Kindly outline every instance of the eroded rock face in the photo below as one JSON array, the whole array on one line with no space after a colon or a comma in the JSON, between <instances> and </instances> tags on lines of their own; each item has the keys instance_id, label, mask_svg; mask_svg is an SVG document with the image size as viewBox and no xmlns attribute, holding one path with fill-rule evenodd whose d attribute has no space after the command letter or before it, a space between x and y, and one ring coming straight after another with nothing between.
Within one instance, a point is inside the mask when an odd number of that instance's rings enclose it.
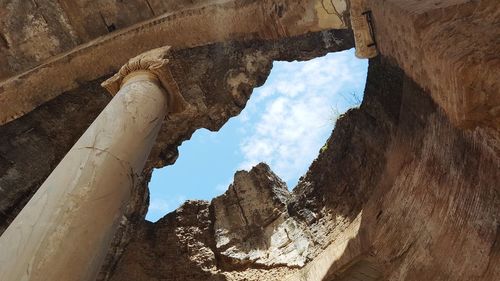
<instances>
[{"instance_id":1,"label":"eroded rock face","mask_svg":"<svg viewBox=\"0 0 500 281\"><path fill-rule=\"evenodd\" d=\"M500 139L498 132L483 128L467 130L454 127L442 111L423 90L386 58L371 59L364 101L360 108L349 111L338 121L332 135L318 157L293 191L289 193L267 166L260 164L249 172L238 172L233 183L224 195L214 200L208 209L209 215L204 217L210 225L203 239L195 238L188 245L204 245L198 256L192 252L187 254L191 259L204 258L211 266L204 266L207 280L241 280L338 281L356 277L390 280L477 280L492 281L500 279L500 273L495 265L499 262L500 250L497 246L500 217L500 172ZM164 274L151 273L147 277L135 275L136 279L119 279L145 270L136 268L131 272L128 268L150 259L170 264L170 259L160 255L143 255L135 248L152 242L170 244L158 237L152 239L140 234L126 251L115 272L117 280L175 280ZM175 266L169 272L179 272L178 280L197 280ZM163 220L149 227L152 234L163 224ZM181 243L172 247L187 248ZM295 230L295 235L285 235ZM177 212L166 217L182 214ZM305 266L299 264L303 259Z\"/></svg>"},{"instance_id":2,"label":"eroded rock face","mask_svg":"<svg viewBox=\"0 0 500 281\"><path fill-rule=\"evenodd\" d=\"M309 233L305 232L306 226L288 215L287 206L292 196L287 189L286 184L282 181L264 164L258 164L250 172L240 171L235 174L234 182L230 185L228 191L221 196L216 198L212 202L214 213L214 232L217 251L228 265L243 265L248 263L270 267L279 265L294 266L304 266L310 241Z\"/></svg>"},{"instance_id":3,"label":"eroded rock face","mask_svg":"<svg viewBox=\"0 0 500 281\"><path fill-rule=\"evenodd\" d=\"M495 265L499 259L498 238L500 201L499 192L500 144L498 132L482 128L467 130L455 128L440 108L430 99L428 94L386 59L379 58L371 61L363 104L359 110L352 110L339 120L326 149L311 166L308 172L299 185L296 208L309 208L324 217L341 217L344 223L336 224L334 219L328 220L326 233L335 234L329 245L299 273L285 280L318 280L331 281L346 280L365 270L381 273L384 280L498 280L500 273ZM361 266L356 265L355 261L363 261Z\"/></svg>"},{"instance_id":4,"label":"eroded rock face","mask_svg":"<svg viewBox=\"0 0 500 281\"><path fill-rule=\"evenodd\" d=\"M179 209L163 218L154 224L146 221L140 224L129 246L121 258L120 263L116 266L115 273L110 280L130 281L137 280L226 280L218 277L216 270L217 261L213 250L213 237L211 233L212 222L209 209L209 203L202 201L186 201Z\"/></svg>"},{"instance_id":5,"label":"eroded rock face","mask_svg":"<svg viewBox=\"0 0 500 281\"><path fill-rule=\"evenodd\" d=\"M327 144L293 192L289 193L278 178L263 164L251 171L239 173L229 191L212 203L190 201L155 224L143 221L147 206L147 184L153 167L162 167L175 161L178 146L198 128L218 129L244 107L253 88L264 83L274 60L307 59L353 46L350 31L330 31L276 41L229 42L175 51L171 70L192 107L182 115L167 120L124 217L99 280L289 280L341 281L368 270L387 280L423 280L500 281L500 216L500 138L498 128L498 23L498 6L495 0L407 1L371 1L381 57L371 60L364 101L359 109L350 111L340 118ZM71 146L110 99L96 81L87 82L16 120L0 127L0 234L11 221ZM48 5L60 5L49 11L43 7L37 12L36 2L4 1L0 13L11 33L0 32L0 79L31 67L49 56L108 31L111 22L123 27L150 15L142 13L150 8L141 1L129 1L129 5L141 7L141 11L125 21L112 13L121 1L108 4L100 25L84 21L85 14L70 25L78 29L75 36L63 18L53 15L53 11L74 11L83 1L46 1ZM15 27L29 22L39 33L16 32ZM36 45L33 40L38 35L49 38ZM22 10L30 11L19 17L6 16ZM168 1L175 9L184 7L179 1ZM54 34L46 26L64 29ZM160 7L160 2L149 0L149 4Z\"/></svg>"},{"instance_id":6,"label":"eroded rock face","mask_svg":"<svg viewBox=\"0 0 500 281\"><path fill-rule=\"evenodd\" d=\"M0 8L0 81L18 73L25 71L49 58L96 38L117 30L123 29L137 23L160 15L167 12L171 13L186 9L193 8L209 4L214 1L208 0L197 0L193 1L173 0L168 1L152 0L145 1L141 0L115 1L111 0L97 1L75 0L35 0L31 1L17 0L1 0Z\"/></svg>"},{"instance_id":7,"label":"eroded rock face","mask_svg":"<svg viewBox=\"0 0 500 281\"><path fill-rule=\"evenodd\" d=\"M161 167L174 163L177 157L177 147L196 130L201 127L216 131L231 117L238 114L244 107L254 87L261 85L267 77L272 66L272 60L305 60L333 51L346 49L353 46L352 35L349 30L341 31L332 30L298 37L275 41L228 42L190 49L178 50L173 53L171 70L179 86L185 90L185 98L191 107L182 114L164 121L163 129L158 137L140 181L134 189L131 202L127 209L120 228L111 246L109 255L99 279L106 279L130 237L135 224L142 221L147 210L148 193L146 187L154 167ZM111 98L100 85L101 79L83 85L79 88L61 95L19 119L0 126L0 218L0 232L1 234L28 201L48 175L108 102Z\"/></svg>"},{"instance_id":8,"label":"eroded rock face","mask_svg":"<svg viewBox=\"0 0 500 281\"><path fill-rule=\"evenodd\" d=\"M145 222L141 223L129 246L127 247L110 280L208 280L261 280L262 276L277 276L295 271L286 267L303 266L310 238L305 234L305 225L290 217L287 212L287 204L291 196L283 181L274 174L266 164L259 164L250 171L240 171L235 174L235 179L226 193L216 198L210 203L203 201L188 201L175 211L155 223Z\"/></svg>"},{"instance_id":9,"label":"eroded rock face","mask_svg":"<svg viewBox=\"0 0 500 281\"><path fill-rule=\"evenodd\" d=\"M444 111L455 126L473 128L477 126L500 128L500 80L497 75L500 64L499 44L500 46L500 11L497 0L449 0L443 1L425 0L389 0L385 1L367 1L373 14L378 48L384 55L392 58L415 81L428 92Z\"/></svg>"}]
</instances>

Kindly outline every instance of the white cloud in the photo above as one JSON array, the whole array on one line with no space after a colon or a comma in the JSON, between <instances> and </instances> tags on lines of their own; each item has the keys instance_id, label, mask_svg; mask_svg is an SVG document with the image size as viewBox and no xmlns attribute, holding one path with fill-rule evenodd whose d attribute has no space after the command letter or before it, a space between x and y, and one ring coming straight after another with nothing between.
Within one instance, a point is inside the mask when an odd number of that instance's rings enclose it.
<instances>
[{"instance_id":1,"label":"white cloud","mask_svg":"<svg viewBox=\"0 0 500 281\"><path fill-rule=\"evenodd\" d=\"M244 159L239 168L248 169L260 162L266 162L283 180L288 181L295 179L302 175L315 157L331 131L335 119L333 107L340 107L338 111L342 112L347 109L344 102L338 100L347 87L353 89L352 85L364 85L364 76L366 72L366 62L353 59L354 55L351 51L330 55L307 62L295 63L276 63L273 69L274 78L267 81L264 86L256 90L245 111L244 131L248 132L240 144L240 149Z\"/></svg>"},{"instance_id":2,"label":"white cloud","mask_svg":"<svg viewBox=\"0 0 500 281\"><path fill-rule=\"evenodd\" d=\"M266 162L285 181L293 185L299 176L303 175L331 132L336 116L347 108L347 103L342 95L355 91L361 94L366 72L366 62L354 58L353 50L347 52L337 53L306 62L296 63L279 62L274 65L274 69L265 85L255 91L241 115L232 123L237 129L226 134L222 139L218 138L223 132L216 134L204 134L193 149L195 154L190 156L188 150L182 152L176 167L165 167L166 171L173 171L163 175L156 169L150 185L151 199L147 219L154 222L182 204L187 197L193 198L191 194L197 194L198 198L208 198L224 193L233 180L232 175L235 168L248 169L260 162ZM211 150L216 145L217 157L220 151L221 164L208 167L199 164L202 170L194 170L190 163L181 161L183 156L187 159L198 159L202 164L207 156L210 162L214 160L214 153L203 154L199 151ZM206 185L197 181L185 181L186 168L189 174L195 174L202 179L206 177L207 181ZM241 160L226 161L225 157L232 153ZM227 154L218 149L225 144L232 151ZM210 179L215 177L225 179L218 184ZM236 152L232 142L239 144ZM201 184L206 189L200 190ZM183 188L178 191L174 187Z\"/></svg>"},{"instance_id":3,"label":"white cloud","mask_svg":"<svg viewBox=\"0 0 500 281\"><path fill-rule=\"evenodd\" d=\"M220 184L216 185L215 190L218 194L222 194L227 191L227 190L229 186L233 181L233 179L231 178L229 179L228 179L222 184Z\"/></svg>"},{"instance_id":4,"label":"white cloud","mask_svg":"<svg viewBox=\"0 0 500 281\"><path fill-rule=\"evenodd\" d=\"M177 195L170 197L155 197L151 196L150 203L147 214L146 219L150 221L155 222L169 212L174 210L183 204L186 200L186 196L177 194Z\"/></svg>"},{"instance_id":5,"label":"white cloud","mask_svg":"<svg viewBox=\"0 0 500 281\"><path fill-rule=\"evenodd\" d=\"M175 202L177 205L181 205L187 200L186 196L182 195L177 195Z\"/></svg>"},{"instance_id":6,"label":"white cloud","mask_svg":"<svg viewBox=\"0 0 500 281\"><path fill-rule=\"evenodd\" d=\"M169 209L170 206L166 200L158 198L151 198L151 200L148 211L151 212L166 213Z\"/></svg>"}]
</instances>

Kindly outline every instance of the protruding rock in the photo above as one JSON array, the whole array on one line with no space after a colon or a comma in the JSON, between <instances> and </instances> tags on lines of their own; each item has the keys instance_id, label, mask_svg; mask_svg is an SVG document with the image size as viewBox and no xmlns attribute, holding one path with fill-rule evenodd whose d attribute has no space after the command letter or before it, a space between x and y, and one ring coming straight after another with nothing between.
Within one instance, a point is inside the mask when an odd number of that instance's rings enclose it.
<instances>
[{"instance_id":1,"label":"protruding rock","mask_svg":"<svg viewBox=\"0 0 500 281\"><path fill-rule=\"evenodd\" d=\"M254 263L266 266L282 265L293 266L300 266L304 264L309 244L309 239L301 224L287 214L287 203L291 197L285 183L271 171L266 164L261 163L253 168L250 172L240 171L235 174L234 181L225 194L216 198L212 201L215 217L214 227L216 246L222 257L226 258L235 265L249 263Z\"/></svg>"}]
</instances>

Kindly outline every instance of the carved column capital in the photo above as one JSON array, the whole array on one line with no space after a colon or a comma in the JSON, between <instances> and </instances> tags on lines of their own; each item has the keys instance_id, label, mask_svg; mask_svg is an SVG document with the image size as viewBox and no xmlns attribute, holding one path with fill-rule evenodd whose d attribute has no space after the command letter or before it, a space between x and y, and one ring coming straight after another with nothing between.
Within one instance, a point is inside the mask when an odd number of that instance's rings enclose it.
<instances>
[{"instance_id":1,"label":"carved column capital","mask_svg":"<svg viewBox=\"0 0 500 281\"><path fill-rule=\"evenodd\" d=\"M105 88L111 95L115 96L118 92L132 75L146 74L146 77L149 76L151 81L158 81L167 93L168 99L168 113L177 113L182 111L186 108L186 103L182 96L179 88L168 66L169 62L169 55L171 46L165 46L145 52L131 59L124 65L120 69L116 74L102 83L101 86Z\"/></svg>"},{"instance_id":2,"label":"carved column capital","mask_svg":"<svg viewBox=\"0 0 500 281\"><path fill-rule=\"evenodd\" d=\"M168 113L179 112L183 107L182 98L168 68L167 47L154 50L143 54L130 60L119 72L103 84L114 96L113 98L61 161L19 214L0 237L0 280L18 281L73 280L91 281L95 280L124 212L130 201L130 197L135 187L136 177L142 172L165 118ZM86 245L77 249L73 245Z\"/></svg>"}]
</instances>

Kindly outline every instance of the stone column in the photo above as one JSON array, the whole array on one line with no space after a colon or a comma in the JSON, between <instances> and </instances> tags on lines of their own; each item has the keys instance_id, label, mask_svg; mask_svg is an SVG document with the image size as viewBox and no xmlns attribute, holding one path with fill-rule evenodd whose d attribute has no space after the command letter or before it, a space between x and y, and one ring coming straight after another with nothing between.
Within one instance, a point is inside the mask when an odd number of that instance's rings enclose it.
<instances>
[{"instance_id":1,"label":"stone column","mask_svg":"<svg viewBox=\"0 0 500 281\"><path fill-rule=\"evenodd\" d=\"M118 73L103 84L115 96L102 112L62 160L0 238L0 281L46 280L94 280L106 255L107 250L122 217L138 175L142 173L146 161L165 117L168 112L182 110L182 100L167 67L168 61L165 57L168 51L167 47L151 51L130 60Z\"/></svg>"}]
</instances>

